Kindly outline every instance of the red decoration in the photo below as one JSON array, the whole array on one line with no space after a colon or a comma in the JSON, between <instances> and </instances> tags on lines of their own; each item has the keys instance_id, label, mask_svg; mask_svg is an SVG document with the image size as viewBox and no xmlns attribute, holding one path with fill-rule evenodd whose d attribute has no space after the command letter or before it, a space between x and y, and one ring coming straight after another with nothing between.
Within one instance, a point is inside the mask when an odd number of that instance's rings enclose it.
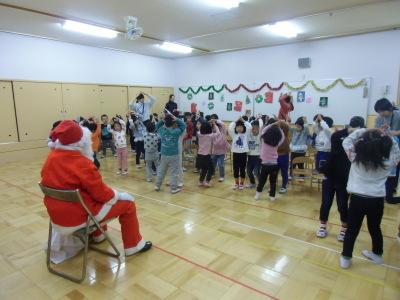
<instances>
[{"instance_id":1,"label":"red decoration","mask_svg":"<svg viewBox=\"0 0 400 300\"><path fill-rule=\"evenodd\" d=\"M191 111L192 113L196 113L197 111L197 103L191 103Z\"/></svg>"},{"instance_id":2,"label":"red decoration","mask_svg":"<svg viewBox=\"0 0 400 300\"><path fill-rule=\"evenodd\" d=\"M242 107L243 103L242 101L235 101L235 103L234 110L238 112L241 112L242 111Z\"/></svg>"},{"instance_id":3,"label":"red decoration","mask_svg":"<svg viewBox=\"0 0 400 300\"><path fill-rule=\"evenodd\" d=\"M273 92L269 91L270 92L266 92L265 95L265 100L264 98L265 103L273 103Z\"/></svg>"}]
</instances>

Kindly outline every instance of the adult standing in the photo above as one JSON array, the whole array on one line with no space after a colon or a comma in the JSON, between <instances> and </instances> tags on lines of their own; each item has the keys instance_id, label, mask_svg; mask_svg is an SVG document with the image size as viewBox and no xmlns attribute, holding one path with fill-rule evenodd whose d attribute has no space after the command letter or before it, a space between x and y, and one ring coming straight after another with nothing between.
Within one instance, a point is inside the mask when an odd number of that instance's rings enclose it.
<instances>
[{"instance_id":1,"label":"adult standing","mask_svg":"<svg viewBox=\"0 0 400 300\"><path fill-rule=\"evenodd\" d=\"M129 105L129 108L135 112L140 121L142 121L145 126L150 122L150 111L156 100L157 99L153 96L143 92L139 92L141 93L136 97L136 102L135 104L133 100Z\"/></svg>"},{"instance_id":2,"label":"adult standing","mask_svg":"<svg viewBox=\"0 0 400 300\"><path fill-rule=\"evenodd\" d=\"M175 97L172 93L171 95L170 93L169 100L165 105L165 109L169 111L170 113L174 113L174 111L178 109L177 104L175 101Z\"/></svg>"}]
</instances>

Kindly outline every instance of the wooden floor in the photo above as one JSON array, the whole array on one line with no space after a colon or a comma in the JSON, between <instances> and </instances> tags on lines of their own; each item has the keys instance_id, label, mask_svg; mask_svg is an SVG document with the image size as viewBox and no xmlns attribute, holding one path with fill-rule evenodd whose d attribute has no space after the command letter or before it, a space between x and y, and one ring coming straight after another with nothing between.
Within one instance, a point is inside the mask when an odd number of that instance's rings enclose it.
<instances>
[{"instance_id":1,"label":"wooden floor","mask_svg":"<svg viewBox=\"0 0 400 300\"><path fill-rule=\"evenodd\" d=\"M372 299L400 300L400 245L395 241L400 214L400 206L386 205L383 223L385 265L375 265L359 257L361 250L370 248L370 238L364 226L357 241L352 269L346 270L339 269L338 262L341 245L336 239L339 228L338 214L335 204L332 210L329 236L324 240L314 237L318 224L320 193L301 186L291 187L288 193L272 203L265 199L257 202L253 200L254 190L236 191L231 190L231 173L228 166L228 177L225 183L214 183L214 187L207 189L197 187L198 176L190 170L185 174L185 188L180 194L170 195L166 186L162 192L153 192L153 184L144 181L144 170L138 171L132 167L128 177L115 176L114 158L102 159L102 173L106 182L117 188L125 190L135 195L143 237L153 242L154 248L149 252L118 261L90 251L88 278L81 284L75 284L48 273L45 263L44 245L47 239L48 219L37 184L43 160L2 165L0 171L0 299L199 299ZM115 222L110 230L113 239L122 248L119 223ZM81 257L77 257L65 263L62 267L69 270L78 270Z\"/></svg>"}]
</instances>

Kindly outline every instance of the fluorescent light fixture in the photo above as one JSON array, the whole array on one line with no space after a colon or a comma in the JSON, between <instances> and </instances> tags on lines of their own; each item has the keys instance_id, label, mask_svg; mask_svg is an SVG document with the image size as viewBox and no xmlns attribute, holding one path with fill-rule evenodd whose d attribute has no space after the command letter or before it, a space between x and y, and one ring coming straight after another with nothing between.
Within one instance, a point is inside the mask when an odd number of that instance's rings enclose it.
<instances>
[{"instance_id":1,"label":"fluorescent light fixture","mask_svg":"<svg viewBox=\"0 0 400 300\"><path fill-rule=\"evenodd\" d=\"M270 32L276 35L282 36L288 38L295 38L301 31L296 25L288 21L281 21L283 22L278 22L274 24L270 24L266 25L266 29Z\"/></svg>"},{"instance_id":2,"label":"fluorescent light fixture","mask_svg":"<svg viewBox=\"0 0 400 300\"><path fill-rule=\"evenodd\" d=\"M178 44L169 42L164 42L163 44L159 46L162 49L167 51L181 53L186 54L191 53L193 49L191 47Z\"/></svg>"},{"instance_id":3,"label":"fluorescent light fixture","mask_svg":"<svg viewBox=\"0 0 400 300\"><path fill-rule=\"evenodd\" d=\"M206 2L210 5L211 5L224 8L227 9L237 8L241 2L245 1L243 0L206 0Z\"/></svg>"},{"instance_id":4,"label":"fluorescent light fixture","mask_svg":"<svg viewBox=\"0 0 400 300\"><path fill-rule=\"evenodd\" d=\"M117 31L102 27L92 25L84 23L68 20L66 20L63 25L62 27L67 30L95 36L99 37L108 38L113 38L117 37L118 33Z\"/></svg>"}]
</instances>

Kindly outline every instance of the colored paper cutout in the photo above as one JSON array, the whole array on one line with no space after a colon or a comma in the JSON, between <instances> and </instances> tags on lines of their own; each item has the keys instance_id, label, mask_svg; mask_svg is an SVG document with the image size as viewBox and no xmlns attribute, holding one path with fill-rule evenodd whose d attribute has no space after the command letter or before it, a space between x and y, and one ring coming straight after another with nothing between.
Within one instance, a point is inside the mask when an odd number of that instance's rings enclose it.
<instances>
[{"instance_id":1,"label":"colored paper cutout","mask_svg":"<svg viewBox=\"0 0 400 300\"><path fill-rule=\"evenodd\" d=\"M193 94L189 93L188 95L187 93L187 98L188 100L192 100L193 98Z\"/></svg>"},{"instance_id":2,"label":"colored paper cutout","mask_svg":"<svg viewBox=\"0 0 400 300\"><path fill-rule=\"evenodd\" d=\"M242 111L242 107L243 103L242 101L235 101L235 105L234 110L238 112L241 112Z\"/></svg>"},{"instance_id":3,"label":"colored paper cutout","mask_svg":"<svg viewBox=\"0 0 400 300\"><path fill-rule=\"evenodd\" d=\"M263 100L263 96L260 94L258 94L255 98L256 103L261 103Z\"/></svg>"},{"instance_id":4,"label":"colored paper cutout","mask_svg":"<svg viewBox=\"0 0 400 300\"><path fill-rule=\"evenodd\" d=\"M328 105L328 97L320 97L319 106L322 107L327 107Z\"/></svg>"},{"instance_id":5,"label":"colored paper cutout","mask_svg":"<svg viewBox=\"0 0 400 300\"><path fill-rule=\"evenodd\" d=\"M197 103L191 103L191 111L192 113L196 113L197 111Z\"/></svg>"},{"instance_id":6,"label":"colored paper cutout","mask_svg":"<svg viewBox=\"0 0 400 300\"><path fill-rule=\"evenodd\" d=\"M213 110L214 108L214 104L215 103L212 102L208 103L208 108L209 110Z\"/></svg>"},{"instance_id":7,"label":"colored paper cutout","mask_svg":"<svg viewBox=\"0 0 400 300\"><path fill-rule=\"evenodd\" d=\"M246 104L250 104L251 102L251 100L249 96L247 94L246 99Z\"/></svg>"},{"instance_id":8,"label":"colored paper cutout","mask_svg":"<svg viewBox=\"0 0 400 300\"><path fill-rule=\"evenodd\" d=\"M227 111L232 111L232 107L233 107L232 103L227 103Z\"/></svg>"},{"instance_id":9,"label":"colored paper cutout","mask_svg":"<svg viewBox=\"0 0 400 300\"><path fill-rule=\"evenodd\" d=\"M270 92L266 92L265 95L265 100L264 98L265 103L273 103L273 92L269 91Z\"/></svg>"},{"instance_id":10,"label":"colored paper cutout","mask_svg":"<svg viewBox=\"0 0 400 300\"><path fill-rule=\"evenodd\" d=\"M305 101L305 91L298 91L297 96L297 102L300 103L304 103Z\"/></svg>"},{"instance_id":11,"label":"colored paper cutout","mask_svg":"<svg viewBox=\"0 0 400 300\"><path fill-rule=\"evenodd\" d=\"M210 92L208 96L209 101L210 100L214 100L214 93L212 92Z\"/></svg>"}]
</instances>

